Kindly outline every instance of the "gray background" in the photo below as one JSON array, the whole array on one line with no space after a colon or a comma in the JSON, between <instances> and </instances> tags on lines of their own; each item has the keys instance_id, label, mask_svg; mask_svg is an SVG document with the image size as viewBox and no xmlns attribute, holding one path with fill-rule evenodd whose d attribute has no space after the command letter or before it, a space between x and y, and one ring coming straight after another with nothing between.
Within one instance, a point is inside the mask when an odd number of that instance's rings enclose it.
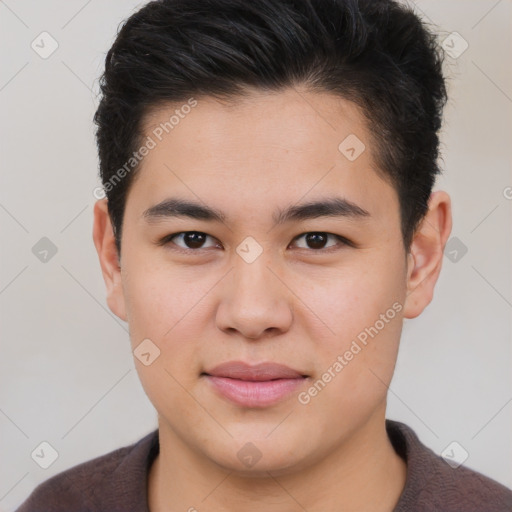
<instances>
[{"instance_id":1,"label":"gray background","mask_svg":"<svg viewBox=\"0 0 512 512\"><path fill-rule=\"evenodd\" d=\"M156 427L156 416L139 383L132 360L126 324L113 316L106 306L104 285L92 240L93 189L99 184L92 118L104 57L114 38L118 23L143 4L128 0L50 0L44 1L0 0L0 55L1 157L0 218L2 234L0 288L1 328L0 377L0 511L12 511L39 482L73 465L135 441ZM452 196L454 224L450 248L458 250L456 261L446 253L434 300L419 318L405 322L396 375L390 387L388 417L409 423L423 442L439 454L455 440L470 454L464 464L512 487L511 282L511 148L512 142L511 1L417 1L417 11L435 25L441 41L456 30L470 46L460 57L446 57L450 97L442 135L443 175L436 186ZM41 469L30 455L45 440L57 450L59 456L48 469ZM44 60L30 46L46 30L60 45L52 55ZM31 250L45 236L58 248L44 263Z\"/></svg>"}]
</instances>

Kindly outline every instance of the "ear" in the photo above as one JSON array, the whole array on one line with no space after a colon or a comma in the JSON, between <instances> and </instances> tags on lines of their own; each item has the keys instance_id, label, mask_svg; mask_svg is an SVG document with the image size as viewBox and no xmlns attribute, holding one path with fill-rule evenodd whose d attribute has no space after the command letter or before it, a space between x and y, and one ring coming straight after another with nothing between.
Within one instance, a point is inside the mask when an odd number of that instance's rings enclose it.
<instances>
[{"instance_id":1,"label":"ear","mask_svg":"<svg viewBox=\"0 0 512 512\"><path fill-rule=\"evenodd\" d=\"M445 246L452 229L451 201L449 195L443 191L436 191L430 195L428 211L415 233L408 256L407 291L404 308L404 318L416 318L432 300L435 286L441 269Z\"/></svg>"},{"instance_id":2,"label":"ear","mask_svg":"<svg viewBox=\"0 0 512 512\"><path fill-rule=\"evenodd\" d=\"M94 215L93 238L98 255L104 280L106 285L107 293L107 303L111 311L124 321L127 321L126 311L121 276L121 270L118 252L116 247L114 234L110 218L108 212L108 203L106 198L97 201L94 206Z\"/></svg>"}]
</instances>

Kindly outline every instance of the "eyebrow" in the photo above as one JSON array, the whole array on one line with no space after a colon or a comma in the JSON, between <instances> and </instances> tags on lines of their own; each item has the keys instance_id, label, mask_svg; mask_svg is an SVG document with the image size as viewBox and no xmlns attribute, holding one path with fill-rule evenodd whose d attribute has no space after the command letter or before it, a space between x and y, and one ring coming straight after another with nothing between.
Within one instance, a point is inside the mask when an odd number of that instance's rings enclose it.
<instances>
[{"instance_id":1,"label":"eyebrow","mask_svg":"<svg viewBox=\"0 0 512 512\"><path fill-rule=\"evenodd\" d=\"M290 206L284 210L278 209L273 215L274 224L282 224L292 221L300 221L324 217L344 217L352 219L361 219L372 216L369 212L349 200L337 197ZM145 210L141 216L149 223L153 223L165 218L186 217L198 220L213 221L224 223L227 217L223 212L211 207L187 200L175 198L169 198Z\"/></svg>"}]
</instances>

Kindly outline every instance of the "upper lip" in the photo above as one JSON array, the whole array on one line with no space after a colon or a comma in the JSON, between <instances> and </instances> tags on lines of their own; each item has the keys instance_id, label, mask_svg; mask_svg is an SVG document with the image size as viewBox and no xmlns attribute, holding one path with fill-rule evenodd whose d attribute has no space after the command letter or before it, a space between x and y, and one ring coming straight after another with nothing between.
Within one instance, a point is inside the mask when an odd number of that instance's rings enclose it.
<instances>
[{"instance_id":1,"label":"upper lip","mask_svg":"<svg viewBox=\"0 0 512 512\"><path fill-rule=\"evenodd\" d=\"M264 381L276 379L291 379L295 378L306 377L304 374L285 365L274 363L262 363L255 365L251 365L247 363L239 361L230 361L218 365L204 373L211 376L224 377L249 381Z\"/></svg>"}]
</instances>

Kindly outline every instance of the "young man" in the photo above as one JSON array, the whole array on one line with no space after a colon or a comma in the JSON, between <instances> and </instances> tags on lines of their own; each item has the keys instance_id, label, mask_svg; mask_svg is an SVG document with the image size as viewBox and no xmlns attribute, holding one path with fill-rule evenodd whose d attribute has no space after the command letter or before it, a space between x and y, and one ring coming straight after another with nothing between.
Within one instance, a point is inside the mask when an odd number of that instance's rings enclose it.
<instances>
[{"instance_id":1,"label":"young man","mask_svg":"<svg viewBox=\"0 0 512 512\"><path fill-rule=\"evenodd\" d=\"M232 511L497 511L512 510L512 491L465 467L453 468L423 445L407 425L385 419L387 387L392 378L404 318L416 318L431 301L452 224L449 196L444 191L431 192L437 175L438 135L446 93L435 38L408 8L389 0L162 0L149 3L127 20L107 56L100 104L95 116L102 180L107 197L95 204L94 239L106 284L109 309L128 323L137 368L146 393L158 412L159 429L136 443L70 469L39 486L19 511Z\"/></svg>"}]
</instances>

